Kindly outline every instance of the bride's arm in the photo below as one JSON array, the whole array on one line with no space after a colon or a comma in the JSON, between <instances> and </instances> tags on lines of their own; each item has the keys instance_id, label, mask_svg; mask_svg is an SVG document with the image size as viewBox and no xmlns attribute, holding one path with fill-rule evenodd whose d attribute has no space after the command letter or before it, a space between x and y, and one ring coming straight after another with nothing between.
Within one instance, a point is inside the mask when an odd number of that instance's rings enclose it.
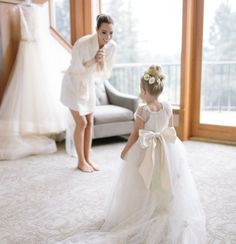
<instances>
[{"instance_id":1,"label":"bride's arm","mask_svg":"<svg viewBox=\"0 0 236 244\"><path fill-rule=\"evenodd\" d=\"M92 58L92 59L82 64L87 68L87 69L94 65L95 63L96 65L96 61L95 58Z\"/></svg>"},{"instance_id":2,"label":"bride's arm","mask_svg":"<svg viewBox=\"0 0 236 244\"><path fill-rule=\"evenodd\" d=\"M134 127L132 132L131 133L131 134L128 139L128 141L121 153L121 159L124 159L126 154L127 154L128 151L131 147L137 140L139 136L139 130L144 128L144 121L139 117L137 117L135 121Z\"/></svg>"},{"instance_id":3,"label":"bride's arm","mask_svg":"<svg viewBox=\"0 0 236 244\"><path fill-rule=\"evenodd\" d=\"M172 114L169 120L168 128L169 127L173 127L174 126L173 121L173 114Z\"/></svg>"}]
</instances>

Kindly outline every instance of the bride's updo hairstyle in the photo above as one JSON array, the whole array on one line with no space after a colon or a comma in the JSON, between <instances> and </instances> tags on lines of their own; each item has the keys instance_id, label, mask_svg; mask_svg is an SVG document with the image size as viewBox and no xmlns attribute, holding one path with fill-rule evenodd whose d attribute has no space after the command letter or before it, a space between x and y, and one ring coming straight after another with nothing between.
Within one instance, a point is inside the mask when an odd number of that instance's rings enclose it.
<instances>
[{"instance_id":1,"label":"bride's updo hairstyle","mask_svg":"<svg viewBox=\"0 0 236 244\"><path fill-rule=\"evenodd\" d=\"M103 22L104 23L110 24L114 25L114 22L112 18L108 15L104 14L101 14L97 16L96 20L97 22L97 26L96 24L97 29L99 29Z\"/></svg>"},{"instance_id":2,"label":"bride's updo hairstyle","mask_svg":"<svg viewBox=\"0 0 236 244\"><path fill-rule=\"evenodd\" d=\"M161 72L161 67L156 65L153 65L149 67L147 71L146 70L141 78L141 87L151 95L156 96L158 96L163 91L164 83L163 85L164 76Z\"/></svg>"}]
</instances>

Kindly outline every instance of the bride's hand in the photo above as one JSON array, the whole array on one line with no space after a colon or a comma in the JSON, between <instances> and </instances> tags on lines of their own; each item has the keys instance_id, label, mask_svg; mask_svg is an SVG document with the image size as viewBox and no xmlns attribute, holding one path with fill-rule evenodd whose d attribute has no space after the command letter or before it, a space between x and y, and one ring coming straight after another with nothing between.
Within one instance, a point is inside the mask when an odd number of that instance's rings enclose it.
<instances>
[{"instance_id":1,"label":"bride's hand","mask_svg":"<svg viewBox=\"0 0 236 244\"><path fill-rule=\"evenodd\" d=\"M124 160L126 156L126 152L124 150L122 151L120 156L122 160Z\"/></svg>"},{"instance_id":2,"label":"bride's hand","mask_svg":"<svg viewBox=\"0 0 236 244\"><path fill-rule=\"evenodd\" d=\"M96 54L95 57L96 62L101 64L105 63L104 62L105 53L103 49L99 49Z\"/></svg>"}]
</instances>

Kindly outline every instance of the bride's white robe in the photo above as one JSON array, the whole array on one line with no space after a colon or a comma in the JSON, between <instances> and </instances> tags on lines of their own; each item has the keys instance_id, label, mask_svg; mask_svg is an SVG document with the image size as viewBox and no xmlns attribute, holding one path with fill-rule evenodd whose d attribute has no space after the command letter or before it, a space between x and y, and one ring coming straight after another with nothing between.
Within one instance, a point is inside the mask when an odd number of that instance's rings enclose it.
<instances>
[{"instance_id":1,"label":"bride's white robe","mask_svg":"<svg viewBox=\"0 0 236 244\"><path fill-rule=\"evenodd\" d=\"M100 71L98 66L94 59L96 54L99 49L97 32L83 37L78 40L73 47L71 63L64 77L62 85L61 95L61 99L62 103L70 109L77 111L82 115L85 115L93 112L95 108L96 104L95 84L95 80L101 78L105 79L109 78L112 68L114 61L116 50L116 45L114 41L110 39L109 43L104 46L105 56L105 61L103 69Z\"/></svg>"}]
</instances>

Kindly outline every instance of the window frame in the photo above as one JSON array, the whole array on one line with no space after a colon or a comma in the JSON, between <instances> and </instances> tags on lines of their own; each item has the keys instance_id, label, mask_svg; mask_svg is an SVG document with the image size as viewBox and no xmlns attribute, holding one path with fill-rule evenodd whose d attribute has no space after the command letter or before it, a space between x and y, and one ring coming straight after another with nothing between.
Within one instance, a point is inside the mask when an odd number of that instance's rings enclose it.
<instances>
[{"instance_id":1,"label":"window frame","mask_svg":"<svg viewBox=\"0 0 236 244\"><path fill-rule=\"evenodd\" d=\"M49 17L50 27L50 31L54 38L66 49L70 52L72 48L71 42L70 44L55 28L54 18L53 1L55 0L48 0ZM70 20L70 27L72 23L71 22L71 17ZM71 8L70 6L70 10L71 12ZM71 3L71 0L70 1ZM71 31L72 33L72 30Z\"/></svg>"},{"instance_id":2,"label":"window frame","mask_svg":"<svg viewBox=\"0 0 236 244\"><path fill-rule=\"evenodd\" d=\"M202 60L203 27L204 7L204 0L183 0L184 5L183 14L182 60L181 63L181 85L180 100L181 98L179 114L180 112L180 138L184 140L192 139L211 140L225 143L225 142L234 144L236 140L236 127L201 124L200 121L200 106L201 84Z\"/></svg>"}]
</instances>

